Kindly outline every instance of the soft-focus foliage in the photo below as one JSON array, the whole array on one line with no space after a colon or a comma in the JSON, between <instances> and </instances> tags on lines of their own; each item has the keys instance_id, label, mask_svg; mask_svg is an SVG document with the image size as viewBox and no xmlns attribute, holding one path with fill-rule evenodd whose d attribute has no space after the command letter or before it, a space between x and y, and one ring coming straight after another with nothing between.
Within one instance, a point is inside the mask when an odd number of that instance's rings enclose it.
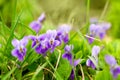
<instances>
[{"instance_id":1,"label":"soft-focus foliage","mask_svg":"<svg viewBox=\"0 0 120 80\"><path fill-rule=\"evenodd\" d=\"M3 80L120 80L120 40L120 0L62 0L64 1L58 0L0 0L0 79Z\"/></svg>"}]
</instances>

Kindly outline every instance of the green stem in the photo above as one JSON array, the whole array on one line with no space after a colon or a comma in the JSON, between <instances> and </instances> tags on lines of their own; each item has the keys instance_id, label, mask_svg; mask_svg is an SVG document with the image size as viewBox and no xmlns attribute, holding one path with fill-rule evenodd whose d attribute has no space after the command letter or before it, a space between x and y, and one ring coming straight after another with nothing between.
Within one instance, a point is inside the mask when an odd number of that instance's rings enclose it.
<instances>
[{"instance_id":1,"label":"green stem","mask_svg":"<svg viewBox=\"0 0 120 80\"><path fill-rule=\"evenodd\" d=\"M54 72L56 72L59 63L60 61L60 57L61 57L61 51L59 49L56 49L59 52L59 55L57 60L57 62L55 67L55 71ZM53 77L52 77L52 80L53 80ZM53 76L55 76L53 75Z\"/></svg>"},{"instance_id":2,"label":"green stem","mask_svg":"<svg viewBox=\"0 0 120 80\"><path fill-rule=\"evenodd\" d=\"M91 16L89 16L90 4L90 0L87 0L87 7L86 16L86 20L87 22L85 23L89 23L89 17Z\"/></svg>"},{"instance_id":3,"label":"green stem","mask_svg":"<svg viewBox=\"0 0 120 80\"><path fill-rule=\"evenodd\" d=\"M36 77L39 73L48 63L46 61L42 66L38 66L38 67L35 72L31 80L35 80Z\"/></svg>"},{"instance_id":4,"label":"green stem","mask_svg":"<svg viewBox=\"0 0 120 80\"><path fill-rule=\"evenodd\" d=\"M63 80L57 71L56 72L53 66L48 59L48 57L45 57L46 60L51 67L54 71L56 74L55 73L55 77L57 80L60 79L58 80Z\"/></svg>"},{"instance_id":5,"label":"green stem","mask_svg":"<svg viewBox=\"0 0 120 80\"><path fill-rule=\"evenodd\" d=\"M82 75L82 80L85 80L83 69L81 64L80 63L80 68Z\"/></svg>"},{"instance_id":6,"label":"green stem","mask_svg":"<svg viewBox=\"0 0 120 80\"><path fill-rule=\"evenodd\" d=\"M57 61L55 68L55 72L57 68L60 61L61 53L62 52L58 49L57 49L59 53L59 55Z\"/></svg>"},{"instance_id":7,"label":"green stem","mask_svg":"<svg viewBox=\"0 0 120 80\"><path fill-rule=\"evenodd\" d=\"M110 0L107 0L103 10L99 19L99 23L100 21L101 20L102 20L105 15L106 11L107 11Z\"/></svg>"}]
</instances>

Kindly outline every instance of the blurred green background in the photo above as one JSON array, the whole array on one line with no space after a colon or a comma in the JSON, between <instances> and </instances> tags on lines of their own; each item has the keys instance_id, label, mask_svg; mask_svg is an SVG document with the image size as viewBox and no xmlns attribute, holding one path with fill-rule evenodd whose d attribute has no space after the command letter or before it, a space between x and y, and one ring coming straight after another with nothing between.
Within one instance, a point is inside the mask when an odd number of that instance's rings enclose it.
<instances>
[{"instance_id":1,"label":"blurred green background","mask_svg":"<svg viewBox=\"0 0 120 80\"><path fill-rule=\"evenodd\" d=\"M65 23L69 23L73 25L75 27L83 27L83 26L87 20L86 21L87 15L87 0L0 0L0 22L4 21L5 25L10 28L12 24L13 20L13 17L17 16L18 14L22 12L22 14L20 18L21 22L28 26L30 22L38 18L42 12L45 12L47 17L46 18L46 22L50 27L59 25L60 24ZM120 4L120 0L89 0L90 2L90 7L89 14L90 18L94 17L99 18L102 16L101 20L111 22L112 26L110 31L109 32L110 36L112 36L112 38L120 38Z\"/></svg>"},{"instance_id":2,"label":"blurred green background","mask_svg":"<svg viewBox=\"0 0 120 80\"><path fill-rule=\"evenodd\" d=\"M114 55L117 60L117 61L120 65L120 60L119 56L120 50L120 0L0 0L0 48L0 49L5 51L1 51L0 58L0 68L7 73L9 70L7 69L7 65L11 65L8 63L13 60L11 54L10 54L12 49L11 44L10 44L13 38L14 37L18 39L22 39L24 35L33 34L34 32L29 29L29 25L33 20L37 20L37 19L43 11L46 15L46 20L43 25L42 29L40 33L44 32L48 29L52 29L57 27L60 23L61 24L65 23L72 24L73 28L73 31L71 31L71 37L74 37L75 31L74 29L78 29L79 28L83 35L87 33L88 32L84 32L86 28L86 26L89 27L89 22L87 21L91 18L97 18L101 21L111 22L111 29L107 32L108 34L106 38L101 42L99 44L96 40L95 45L105 45L105 49L103 49L100 56L101 62L104 62L103 56L108 53ZM75 48L74 52L76 53L77 58L86 58L90 52L88 51L89 47L94 45L87 45L86 47L85 39L81 37L79 39L78 35L77 37L70 41L71 44L75 43L74 44ZM31 68L30 72L34 71L36 68L33 69L33 67L37 67L39 65L33 62L41 56L39 56L34 54L27 60L29 64L33 63L33 66L28 64L28 66L26 69L30 66ZM102 67L104 67L105 65L105 69L98 74L96 76L96 80L98 80L102 78L106 78L102 80L106 80L107 75L109 79L108 68L104 63L103 63ZM56 56L56 60L52 60L55 58L50 58L52 62L56 61L57 57ZM41 58L40 57L41 63L45 61ZM30 45L28 50L31 49ZM65 70L67 74L68 73L65 69L64 72ZM17 76L18 76L19 79L19 73ZM39 61L38 59L38 63L40 63ZM19 72L22 73L22 72L23 71ZM20 20L19 18L20 15ZM110 40L111 42L108 41ZM79 51L78 53L76 52ZM83 53L85 54L80 54ZM5 64L2 63L4 62ZM45 77L48 78L50 77Z\"/></svg>"}]
</instances>

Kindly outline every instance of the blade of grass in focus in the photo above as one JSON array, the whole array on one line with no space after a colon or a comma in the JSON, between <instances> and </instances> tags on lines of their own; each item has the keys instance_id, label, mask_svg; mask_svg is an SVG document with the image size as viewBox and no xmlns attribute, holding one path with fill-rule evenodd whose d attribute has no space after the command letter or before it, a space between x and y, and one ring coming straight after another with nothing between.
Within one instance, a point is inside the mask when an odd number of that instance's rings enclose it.
<instances>
[{"instance_id":1,"label":"blade of grass in focus","mask_svg":"<svg viewBox=\"0 0 120 80\"><path fill-rule=\"evenodd\" d=\"M48 63L46 61L42 66L38 66L38 67L35 72L31 80L35 80L36 77L39 73Z\"/></svg>"},{"instance_id":2,"label":"blade of grass in focus","mask_svg":"<svg viewBox=\"0 0 120 80\"><path fill-rule=\"evenodd\" d=\"M8 39L5 49L5 51L8 45L9 45L12 40L14 35L14 31L17 26L19 20L22 13L21 11L17 18L16 20L17 20L14 25L13 27L12 25L11 34L10 32L10 37Z\"/></svg>"},{"instance_id":3,"label":"blade of grass in focus","mask_svg":"<svg viewBox=\"0 0 120 80\"><path fill-rule=\"evenodd\" d=\"M59 80L63 80L59 74L55 69L48 59L47 57L45 58L48 63L55 72L56 74L56 79Z\"/></svg>"},{"instance_id":4,"label":"blade of grass in focus","mask_svg":"<svg viewBox=\"0 0 120 80\"><path fill-rule=\"evenodd\" d=\"M10 75L18 68L16 67L15 67L7 73L5 73L7 74L3 76L1 80L6 80L9 79L7 78L11 76Z\"/></svg>"}]
</instances>

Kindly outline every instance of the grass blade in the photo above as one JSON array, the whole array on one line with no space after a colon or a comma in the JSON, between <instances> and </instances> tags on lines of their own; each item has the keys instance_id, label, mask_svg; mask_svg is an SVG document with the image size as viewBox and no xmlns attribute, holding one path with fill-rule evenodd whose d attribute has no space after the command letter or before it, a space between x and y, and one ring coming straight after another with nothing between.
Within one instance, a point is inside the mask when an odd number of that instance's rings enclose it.
<instances>
[{"instance_id":1,"label":"grass blade","mask_svg":"<svg viewBox=\"0 0 120 80\"><path fill-rule=\"evenodd\" d=\"M38 67L35 72L31 80L35 80L36 77L39 73L48 63L46 61L42 66L38 66Z\"/></svg>"}]
</instances>

